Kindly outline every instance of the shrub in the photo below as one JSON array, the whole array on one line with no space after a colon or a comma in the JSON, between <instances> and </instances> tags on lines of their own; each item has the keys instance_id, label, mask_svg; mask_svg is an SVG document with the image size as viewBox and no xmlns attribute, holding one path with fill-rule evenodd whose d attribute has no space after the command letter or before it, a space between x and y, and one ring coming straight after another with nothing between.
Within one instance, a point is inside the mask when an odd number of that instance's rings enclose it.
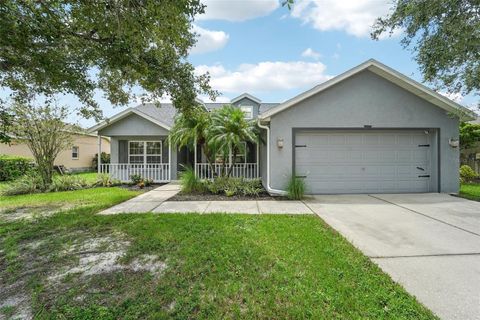
<instances>
[{"instance_id":1,"label":"shrub","mask_svg":"<svg viewBox=\"0 0 480 320\"><path fill-rule=\"evenodd\" d=\"M102 173L104 174L98 174L96 183L94 184L97 186L105 187L109 187L119 185L122 183L120 181L116 179L112 179L112 177L108 174Z\"/></svg>"},{"instance_id":2,"label":"shrub","mask_svg":"<svg viewBox=\"0 0 480 320\"><path fill-rule=\"evenodd\" d=\"M467 183L472 181L477 178L478 178L478 175L476 173L470 166L466 165L462 165L460 168L460 181L463 183Z\"/></svg>"},{"instance_id":3,"label":"shrub","mask_svg":"<svg viewBox=\"0 0 480 320\"><path fill-rule=\"evenodd\" d=\"M153 180L151 179L144 179L143 181L145 186L147 187L153 185Z\"/></svg>"},{"instance_id":4,"label":"shrub","mask_svg":"<svg viewBox=\"0 0 480 320\"><path fill-rule=\"evenodd\" d=\"M292 176L289 181L288 185L287 186L287 197L292 200L299 200L303 199L305 192L305 183L303 179L298 177Z\"/></svg>"},{"instance_id":5,"label":"shrub","mask_svg":"<svg viewBox=\"0 0 480 320\"><path fill-rule=\"evenodd\" d=\"M9 196L27 194L45 191L45 187L40 177L35 175L25 175L11 183L2 191L2 195L6 195Z\"/></svg>"},{"instance_id":6,"label":"shrub","mask_svg":"<svg viewBox=\"0 0 480 320\"><path fill-rule=\"evenodd\" d=\"M0 155L0 181L10 181L32 172L34 167L34 163L32 159L27 158L23 157L15 156Z\"/></svg>"},{"instance_id":7,"label":"shrub","mask_svg":"<svg viewBox=\"0 0 480 320\"><path fill-rule=\"evenodd\" d=\"M101 163L104 164L109 164L110 162L110 154L108 154L104 152L102 152L101 155ZM92 161L92 167L93 169L97 169L98 167L98 153L96 153Z\"/></svg>"},{"instance_id":8,"label":"shrub","mask_svg":"<svg viewBox=\"0 0 480 320\"><path fill-rule=\"evenodd\" d=\"M131 183L137 185L144 180L142 179L141 175L137 174L134 174L130 176L131 181L133 182Z\"/></svg>"},{"instance_id":9,"label":"shrub","mask_svg":"<svg viewBox=\"0 0 480 320\"><path fill-rule=\"evenodd\" d=\"M204 185L201 180L197 177L194 170L190 167L186 167L186 170L181 174L180 178L181 188L182 192L189 193L196 193L203 192L204 190Z\"/></svg>"},{"instance_id":10,"label":"shrub","mask_svg":"<svg viewBox=\"0 0 480 320\"><path fill-rule=\"evenodd\" d=\"M248 180L241 178L236 178L220 177L206 183L206 187L209 192L213 194L224 194L229 197L234 195L251 196L255 197L260 195L264 190L259 179L252 180Z\"/></svg>"},{"instance_id":11,"label":"shrub","mask_svg":"<svg viewBox=\"0 0 480 320\"><path fill-rule=\"evenodd\" d=\"M73 175L65 175L63 176L59 176L54 178L51 185L49 187L49 191L53 192L62 191L70 191L88 188L91 187L85 178Z\"/></svg>"}]
</instances>

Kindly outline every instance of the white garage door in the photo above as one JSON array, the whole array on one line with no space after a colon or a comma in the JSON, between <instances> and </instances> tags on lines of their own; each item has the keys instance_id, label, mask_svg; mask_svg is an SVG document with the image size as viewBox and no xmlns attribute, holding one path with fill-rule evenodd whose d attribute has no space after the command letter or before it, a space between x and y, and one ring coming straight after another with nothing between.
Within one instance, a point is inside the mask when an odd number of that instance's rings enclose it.
<instances>
[{"instance_id":1,"label":"white garage door","mask_svg":"<svg viewBox=\"0 0 480 320\"><path fill-rule=\"evenodd\" d=\"M316 194L329 193L386 193L431 192L432 135L424 130L393 131L387 130L327 131L319 130L297 132L295 138L295 175L305 179L308 193Z\"/></svg>"}]
</instances>

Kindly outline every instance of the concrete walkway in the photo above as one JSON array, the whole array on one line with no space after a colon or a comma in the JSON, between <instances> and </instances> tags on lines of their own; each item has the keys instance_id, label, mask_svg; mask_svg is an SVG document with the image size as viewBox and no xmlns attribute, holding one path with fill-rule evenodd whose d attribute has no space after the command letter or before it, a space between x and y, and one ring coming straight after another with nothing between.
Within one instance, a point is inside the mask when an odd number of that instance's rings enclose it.
<instances>
[{"instance_id":1,"label":"concrete walkway","mask_svg":"<svg viewBox=\"0 0 480 320\"><path fill-rule=\"evenodd\" d=\"M203 213L231 213L254 214L314 214L302 201L252 200L247 201L168 201L164 202L152 211L156 213L186 213L190 212Z\"/></svg>"},{"instance_id":2,"label":"concrete walkway","mask_svg":"<svg viewBox=\"0 0 480 320\"><path fill-rule=\"evenodd\" d=\"M231 213L254 214L314 214L302 201L266 200L232 201L166 201L170 198L177 194L180 190L180 185L177 183L169 183L105 210L99 213L104 215L126 213L143 213L147 212L162 213L198 213L202 214L213 213Z\"/></svg>"},{"instance_id":3,"label":"concrete walkway","mask_svg":"<svg viewBox=\"0 0 480 320\"><path fill-rule=\"evenodd\" d=\"M414 295L424 304L443 319L480 319L480 203L444 194L433 194L387 194L365 195L326 195L318 196L304 202L332 227L336 229L377 264L396 281L403 285L407 291Z\"/></svg>"},{"instance_id":4,"label":"concrete walkway","mask_svg":"<svg viewBox=\"0 0 480 320\"><path fill-rule=\"evenodd\" d=\"M159 187L155 189L144 193L136 197L119 204L115 206L109 208L99 213L105 215L111 214L128 213L138 213L149 212L156 208L163 203L163 202L177 194L180 190L180 184L173 182L164 185Z\"/></svg>"}]
</instances>

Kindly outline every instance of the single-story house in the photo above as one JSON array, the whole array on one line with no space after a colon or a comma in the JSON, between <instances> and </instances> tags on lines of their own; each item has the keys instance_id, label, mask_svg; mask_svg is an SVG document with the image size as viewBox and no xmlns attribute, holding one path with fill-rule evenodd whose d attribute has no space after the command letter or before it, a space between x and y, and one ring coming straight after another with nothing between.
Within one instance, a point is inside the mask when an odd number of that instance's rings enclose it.
<instances>
[{"instance_id":1,"label":"single-story house","mask_svg":"<svg viewBox=\"0 0 480 320\"><path fill-rule=\"evenodd\" d=\"M459 130L459 117L471 118L467 109L394 70L374 60L369 60L364 63L283 103L264 103L250 94L242 94L229 103L244 110L246 117L256 119L262 131L264 143L258 145L248 144L245 154L240 156L233 175L249 178L261 178L266 189L272 193L282 193L291 175L305 179L308 192L313 194L334 193L459 192L459 150L458 146ZM176 179L179 169L184 165L192 165L203 179L212 176L210 169L205 163L201 150L176 149L168 144L168 137L176 112L172 104L143 104L134 108L130 108L91 128L90 131L111 138L111 164L100 165L98 170L109 173L122 180L128 180L131 174L138 173L159 182ZM221 107L223 103L204 103L205 109L210 110Z\"/></svg>"},{"instance_id":2,"label":"single-story house","mask_svg":"<svg viewBox=\"0 0 480 320\"><path fill-rule=\"evenodd\" d=\"M71 148L61 151L54 162L55 165L62 165L73 171L86 171L92 169L92 162L98 150L98 139L97 135L80 132L78 133L72 134L73 143ZM0 154L21 156L29 158L33 158L32 152L22 139L15 139L9 144L0 144ZM102 151L110 154L110 139L107 137L102 137Z\"/></svg>"}]
</instances>

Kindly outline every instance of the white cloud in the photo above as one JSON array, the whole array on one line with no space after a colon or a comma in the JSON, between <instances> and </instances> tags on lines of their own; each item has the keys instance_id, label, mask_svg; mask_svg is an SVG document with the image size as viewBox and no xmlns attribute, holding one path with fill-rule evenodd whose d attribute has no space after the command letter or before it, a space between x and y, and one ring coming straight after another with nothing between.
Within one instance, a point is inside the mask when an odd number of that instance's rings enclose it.
<instances>
[{"instance_id":1,"label":"white cloud","mask_svg":"<svg viewBox=\"0 0 480 320\"><path fill-rule=\"evenodd\" d=\"M310 48L308 48L302 52L301 56L304 57L311 58L317 60L321 58L321 54L317 52Z\"/></svg>"},{"instance_id":2,"label":"white cloud","mask_svg":"<svg viewBox=\"0 0 480 320\"><path fill-rule=\"evenodd\" d=\"M322 31L339 30L358 37L365 37L369 36L372 26L376 18L386 15L391 7L391 3L387 1L367 0L298 0L294 6L291 15L296 18L300 19L305 23L311 24L314 28Z\"/></svg>"},{"instance_id":3,"label":"white cloud","mask_svg":"<svg viewBox=\"0 0 480 320\"><path fill-rule=\"evenodd\" d=\"M238 21L242 21L268 15L269 14L279 7L279 0L203 0L202 3L206 5L205 14L197 16L197 20L217 20Z\"/></svg>"},{"instance_id":4,"label":"white cloud","mask_svg":"<svg viewBox=\"0 0 480 320\"><path fill-rule=\"evenodd\" d=\"M196 67L196 74L202 74L209 71L211 78L210 84L213 88L222 92L231 92L235 93L244 92L250 92L254 93L281 90L287 90L297 88L302 88L316 85L327 80L332 77L325 74L326 66L320 62L307 62L299 61L285 62L277 61L275 62L267 61L254 64L243 64L234 70L229 70L220 64L211 66L201 65Z\"/></svg>"},{"instance_id":5,"label":"white cloud","mask_svg":"<svg viewBox=\"0 0 480 320\"><path fill-rule=\"evenodd\" d=\"M222 31L207 30L196 25L193 25L193 31L198 34L197 42L190 52L192 54L197 54L215 51L224 47L229 39L229 35Z\"/></svg>"},{"instance_id":6,"label":"white cloud","mask_svg":"<svg viewBox=\"0 0 480 320\"><path fill-rule=\"evenodd\" d=\"M457 103L461 103L462 102L464 97L463 96L461 93L455 92L450 92L438 91L438 93Z\"/></svg>"}]
</instances>

